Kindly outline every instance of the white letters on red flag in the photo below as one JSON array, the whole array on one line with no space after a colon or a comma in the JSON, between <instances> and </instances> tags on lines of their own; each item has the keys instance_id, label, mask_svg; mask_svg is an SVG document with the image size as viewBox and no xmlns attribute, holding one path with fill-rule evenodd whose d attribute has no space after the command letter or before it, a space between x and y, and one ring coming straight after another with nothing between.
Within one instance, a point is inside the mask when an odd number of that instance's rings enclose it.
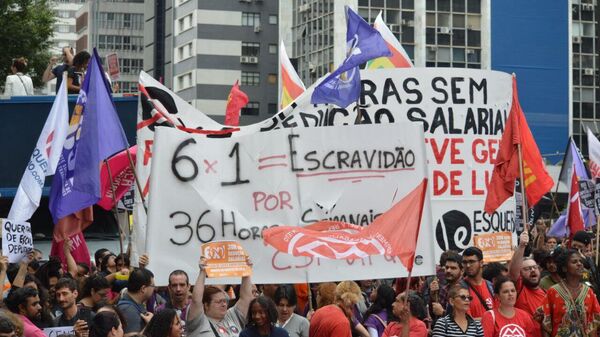
<instances>
[{"instance_id":1,"label":"white letters on red flag","mask_svg":"<svg viewBox=\"0 0 600 337\"><path fill-rule=\"evenodd\" d=\"M427 179L423 179L419 185L389 210L378 217L367 228L339 221L320 221L303 227L293 226L278 226L263 231L264 241L271 245L278 250L296 256L303 256L333 259L359 259L374 255L380 255L397 256L408 270L412 271L415 252L427 188Z\"/></svg>"},{"instance_id":2,"label":"white letters on red flag","mask_svg":"<svg viewBox=\"0 0 600 337\"><path fill-rule=\"evenodd\" d=\"M134 173L130 165L127 153L129 150L134 165L136 163L137 144L128 150L125 150L115 155L107 160L112 178L109 177L109 170L105 162L102 162L100 175L101 183L101 199L97 204L107 211L113 208L115 203L114 201L118 202L131 187L135 181ZM114 187L115 195L114 199L112 195L113 189ZM112 189L111 186L111 180L113 184Z\"/></svg>"},{"instance_id":3,"label":"white letters on red flag","mask_svg":"<svg viewBox=\"0 0 600 337\"><path fill-rule=\"evenodd\" d=\"M589 155L589 160L588 165L590 169L593 178L600 177L600 142L589 128L587 130L588 147Z\"/></svg>"},{"instance_id":4,"label":"white letters on red flag","mask_svg":"<svg viewBox=\"0 0 600 337\"><path fill-rule=\"evenodd\" d=\"M567 213L567 226L569 229L569 235L571 236L578 231L585 230L584 225L583 215L581 209L579 191L578 183L578 179L574 167L572 171L573 172L571 180L571 187L569 195L569 201Z\"/></svg>"}]
</instances>

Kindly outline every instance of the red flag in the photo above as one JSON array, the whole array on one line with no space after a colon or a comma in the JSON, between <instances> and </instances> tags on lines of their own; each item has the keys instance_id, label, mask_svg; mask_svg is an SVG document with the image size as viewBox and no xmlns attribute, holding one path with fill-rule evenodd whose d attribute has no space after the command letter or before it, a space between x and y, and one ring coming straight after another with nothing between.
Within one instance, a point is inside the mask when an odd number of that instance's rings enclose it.
<instances>
[{"instance_id":1,"label":"red flag","mask_svg":"<svg viewBox=\"0 0 600 337\"><path fill-rule=\"evenodd\" d=\"M572 172L571 185L569 196L569 200L567 212L567 226L569 229L569 235L572 236L578 231L585 230L584 225L583 215L581 210L580 201L578 181L577 175L574 168L573 168Z\"/></svg>"},{"instance_id":2,"label":"red flag","mask_svg":"<svg viewBox=\"0 0 600 337\"><path fill-rule=\"evenodd\" d=\"M74 213L68 215L62 218L55 224L53 234L53 240L60 242L66 238L82 232L85 229L93 222L93 208L94 207L90 206L85 208Z\"/></svg>"},{"instance_id":3,"label":"red flag","mask_svg":"<svg viewBox=\"0 0 600 337\"><path fill-rule=\"evenodd\" d=\"M84 263L89 266L91 265L90 258L90 254L86 242L84 238L83 233L79 232L79 233L69 236L73 243L71 253L77 263ZM63 264L63 269L66 270L66 260L63 251L63 245L62 240L57 242L54 238L52 242L50 256L58 256Z\"/></svg>"},{"instance_id":4,"label":"red flag","mask_svg":"<svg viewBox=\"0 0 600 337\"><path fill-rule=\"evenodd\" d=\"M506 122L506 127L503 134L496 159L494 169L491 180L488 186L488 192L485 203L485 211L489 214L493 213L505 200L513 195L515 182L519 175L519 163L517 146L521 143L524 175L524 182L528 205L533 206L552 188L554 182L547 172L540 153L526 121L518 99L516 80L513 77L513 97L511 110Z\"/></svg>"},{"instance_id":5,"label":"red flag","mask_svg":"<svg viewBox=\"0 0 600 337\"><path fill-rule=\"evenodd\" d=\"M390 209L378 217L367 228L339 221L320 221L303 227L293 226L282 226L270 228L263 231L263 238L265 242L280 251L296 256L318 257L331 259L362 258L372 255L380 255L397 256L408 270L412 271L413 263L426 193L427 179L423 179L421 183Z\"/></svg>"},{"instance_id":6,"label":"red flag","mask_svg":"<svg viewBox=\"0 0 600 337\"><path fill-rule=\"evenodd\" d=\"M123 196L131 187L135 181L134 173L129 164L127 149L113 156L107 160L112 175L112 179L116 196L115 196L114 200L119 201ZM109 172L105 162L102 162L100 175L101 183L101 195L102 197L97 204L105 210L111 210L114 206L112 195L112 190L110 184ZM131 154L133 162L135 165L137 145L130 147L129 151Z\"/></svg>"},{"instance_id":7,"label":"red flag","mask_svg":"<svg viewBox=\"0 0 600 337\"><path fill-rule=\"evenodd\" d=\"M226 109L225 121L225 125L232 126L239 126L239 120L240 110L248 103L249 99L247 95L239 89L238 81L236 81L232 88L228 97Z\"/></svg>"}]
</instances>

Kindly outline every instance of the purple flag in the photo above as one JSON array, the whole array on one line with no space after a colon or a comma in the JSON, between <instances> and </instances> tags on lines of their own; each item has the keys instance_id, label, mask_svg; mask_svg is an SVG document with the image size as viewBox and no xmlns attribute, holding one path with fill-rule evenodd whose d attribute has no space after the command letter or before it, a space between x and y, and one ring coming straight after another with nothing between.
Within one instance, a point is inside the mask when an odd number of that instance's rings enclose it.
<instances>
[{"instance_id":1,"label":"purple flag","mask_svg":"<svg viewBox=\"0 0 600 337\"><path fill-rule=\"evenodd\" d=\"M361 17L346 5L347 33L347 56L342 65L316 86L311 97L311 104L331 103L344 108L359 98L361 87L359 65L375 58L392 55L385 41L377 30L372 27Z\"/></svg>"},{"instance_id":2,"label":"purple flag","mask_svg":"<svg viewBox=\"0 0 600 337\"><path fill-rule=\"evenodd\" d=\"M94 204L100 199L100 165L102 161L111 155L128 147L124 132L118 118L97 52L95 49L86 73L69 127L69 131L53 181L50 196L50 208L55 224L61 218Z\"/></svg>"}]
</instances>

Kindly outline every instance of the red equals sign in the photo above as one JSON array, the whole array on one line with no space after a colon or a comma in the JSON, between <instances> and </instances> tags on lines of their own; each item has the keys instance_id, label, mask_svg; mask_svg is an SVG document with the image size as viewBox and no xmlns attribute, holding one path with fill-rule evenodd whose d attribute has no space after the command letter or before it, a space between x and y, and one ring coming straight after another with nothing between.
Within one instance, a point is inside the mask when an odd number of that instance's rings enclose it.
<instances>
[{"instance_id":1,"label":"red equals sign","mask_svg":"<svg viewBox=\"0 0 600 337\"><path fill-rule=\"evenodd\" d=\"M257 169L261 170L274 167L288 167L288 163L284 160L288 157L284 154L281 155L275 155L259 158L259 164L264 162L267 161L267 163L259 165ZM278 162L272 163L273 160L276 160L279 159L283 160L285 162Z\"/></svg>"}]
</instances>

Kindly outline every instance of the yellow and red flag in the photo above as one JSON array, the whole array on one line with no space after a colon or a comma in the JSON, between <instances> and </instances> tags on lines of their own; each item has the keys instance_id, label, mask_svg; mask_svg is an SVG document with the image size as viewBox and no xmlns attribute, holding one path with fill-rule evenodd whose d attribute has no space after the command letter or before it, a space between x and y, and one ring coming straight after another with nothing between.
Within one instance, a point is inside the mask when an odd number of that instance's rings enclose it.
<instances>
[{"instance_id":1,"label":"yellow and red flag","mask_svg":"<svg viewBox=\"0 0 600 337\"><path fill-rule=\"evenodd\" d=\"M306 90L304 85L291 63L288 57L283 41L282 41L280 45L279 56L280 54L281 81L280 110L286 107L291 103Z\"/></svg>"},{"instance_id":2,"label":"yellow and red flag","mask_svg":"<svg viewBox=\"0 0 600 337\"><path fill-rule=\"evenodd\" d=\"M390 57L382 57L371 60L367 62L366 69L395 68L403 68L414 67L408 55L398 40L386 25L382 18L381 11L375 21L373 26L382 36L392 54Z\"/></svg>"},{"instance_id":3,"label":"yellow and red flag","mask_svg":"<svg viewBox=\"0 0 600 337\"><path fill-rule=\"evenodd\" d=\"M513 78L513 92L512 107L506 122L506 126L501 140L491 180L488 187L488 192L485 203L485 212L491 214L508 198L514 194L515 181L519 176L519 170L518 145L521 145L524 175L524 183L528 205L533 206L552 188L554 182L547 172L541 155L527 123L518 99L516 78Z\"/></svg>"},{"instance_id":4,"label":"yellow and red flag","mask_svg":"<svg viewBox=\"0 0 600 337\"><path fill-rule=\"evenodd\" d=\"M225 124L229 126L239 126L239 120L240 110L249 102L248 96L244 92L240 90L239 85L237 80L232 88L228 97L226 108L225 120Z\"/></svg>"}]
</instances>

